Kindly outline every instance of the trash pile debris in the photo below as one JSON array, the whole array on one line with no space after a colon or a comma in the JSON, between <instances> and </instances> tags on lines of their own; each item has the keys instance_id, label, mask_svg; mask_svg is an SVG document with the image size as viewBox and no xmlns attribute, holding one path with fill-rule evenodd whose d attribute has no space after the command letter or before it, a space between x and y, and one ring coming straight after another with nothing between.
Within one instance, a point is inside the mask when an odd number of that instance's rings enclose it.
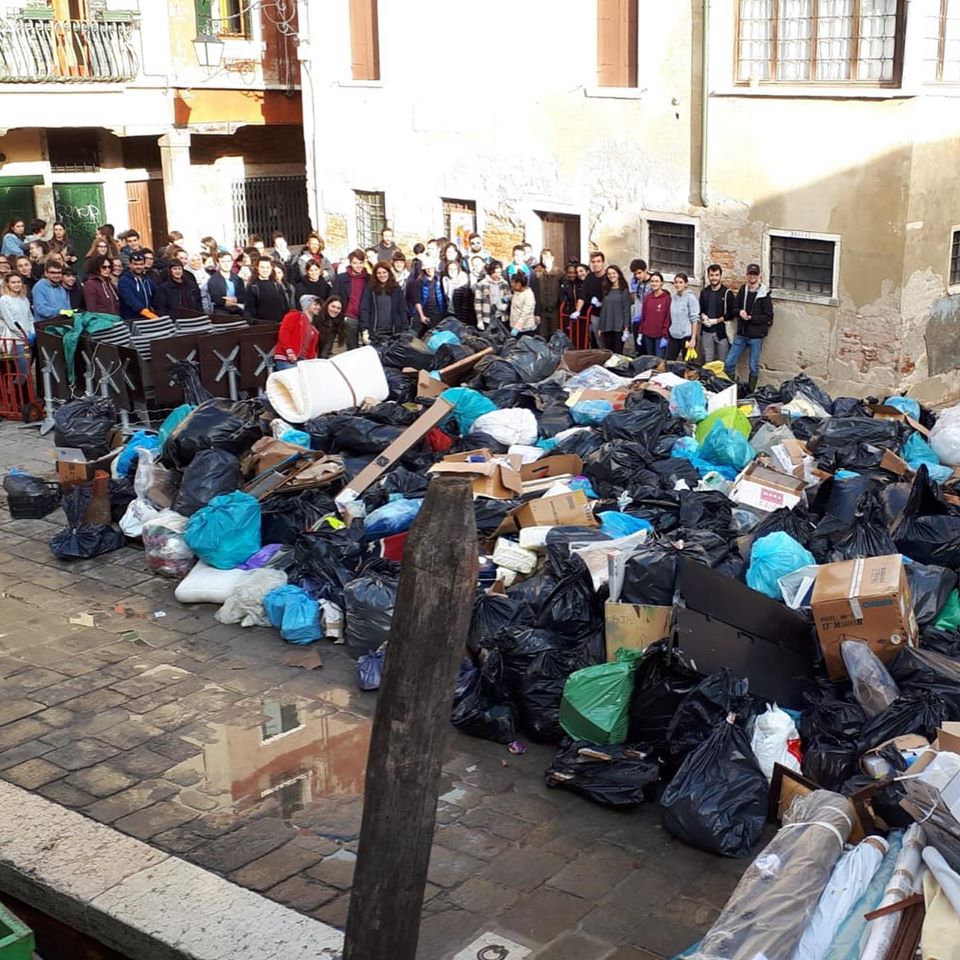
<instances>
[{"instance_id":1,"label":"trash pile debris","mask_svg":"<svg viewBox=\"0 0 960 960\"><path fill-rule=\"evenodd\" d=\"M665 828L685 843L725 856L749 857L772 822L782 825L752 864L708 936L687 955L698 958L910 957L922 941L925 957L955 956L960 926L960 405L936 416L909 397L833 398L804 374L748 393L715 363L706 366L572 349L565 336L512 338L447 319L425 344L406 333L350 353L346 372L325 359L271 375L264 398L210 399L173 409L156 430L120 435L102 398L75 399L56 411L58 476L69 526L49 544L61 558L90 558L140 536L151 570L176 580L181 602L219 604L222 623L272 624L290 644L334 639L357 661L360 689L377 690L386 662L405 539L434 477L469 477L482 555L469 637L452 699L452 722L461 732L523 750L523 739L556 746L545 783L617 810L658 802ZM50 480L13 473L3 482L25 517L54 510Z\"/></svg>"}]
</instances>

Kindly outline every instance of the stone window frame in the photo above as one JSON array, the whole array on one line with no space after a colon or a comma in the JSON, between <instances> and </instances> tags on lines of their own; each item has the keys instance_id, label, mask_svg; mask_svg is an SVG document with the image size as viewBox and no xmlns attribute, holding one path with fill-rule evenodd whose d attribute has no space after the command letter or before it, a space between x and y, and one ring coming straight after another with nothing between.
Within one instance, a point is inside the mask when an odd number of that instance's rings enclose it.
<instances>
[{"instance_id":1,"label":"stone window frame","mask_svg":"<svg viewBox=\"0 0 960 960\"><path fill-rule=\"evenodd\" d=\"M704 268L700 240L700 222L698 218L686 215L645 211L643 215L641 238L641 255L647 262L651 270L662 272L665 282L671 283L675 276L675 272L663 270L661 266L652 260L650 249L650 223L669 223L686 225L694 227L694 265L688 272L691 286L701 286L701 279Z\"/></svg>"},{"instance_id":2,"label":"stone window frame","mask_svg":"<svg viewBox=\"0 0 960 960\"><path fill-rule=\"evenodd\" d=\"M951 229L947 263L947 290L950 295L960 293L960 225L955 225Z\"/></svg>"},{"instance_id":3,"label":"stone window frame","mask_svg":"<svg viewBox=\"0 0 960 960\"><path fill-rule=\"evenodd\" d=\"M762 262L765 274L764 279L770 286L772 299L835 306L839 306L839 282L842 239L840 234L824 233L798 230L776 229L770 228L764 233ZM834 243L832 273L832 286L831 295L827 295L773 287L772 280L771 237L782 237L787 239L828 241Z\"/></svg>"}]
</instances>

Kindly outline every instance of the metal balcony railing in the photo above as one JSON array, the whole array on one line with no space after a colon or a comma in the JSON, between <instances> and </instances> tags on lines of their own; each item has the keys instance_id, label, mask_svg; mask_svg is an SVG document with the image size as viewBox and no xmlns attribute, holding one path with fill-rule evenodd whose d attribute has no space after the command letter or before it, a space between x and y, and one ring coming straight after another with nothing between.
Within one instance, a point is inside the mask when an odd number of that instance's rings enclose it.
<instances>
[{"instance_id":1,"label":"metal balcony railing","mask_svg":"<svg viewBox=\"0 0 960 960\"><path fill-rule=\"evenodd\" d=\"M139 70L139 59L133 42L134 20L86 21L25 18L0 18L0 83L47 83L118 82L134 80Z\"/></svg>"}]
</instances>

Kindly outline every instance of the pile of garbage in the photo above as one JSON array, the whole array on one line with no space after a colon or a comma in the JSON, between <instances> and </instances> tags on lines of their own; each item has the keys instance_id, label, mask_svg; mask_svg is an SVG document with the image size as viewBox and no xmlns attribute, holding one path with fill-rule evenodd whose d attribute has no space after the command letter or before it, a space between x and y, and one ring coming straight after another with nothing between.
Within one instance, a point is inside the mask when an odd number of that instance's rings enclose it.
<instances>
[{"instance_id":1,"label":"pile of garbage","mask_svg":"<svg viewBox=\"0 0 960 960\"><path fill-rule=\"evenodd\" d=\"M341 641L357 661L360 688L376 690L386 657L405 539L435 476L469 476L482 555L470 632L453 696L452 722L461 732L523 750L524 739L557 747L545 782L616 810L658 802L666 829L687 844L724 856L749 856L771 819L784 824L752 866L695 958L908 956L854 950L882 926L885 949L918 925L905 908L867 924L854 917L864 904L884 904L888 881L942 918L960 881L960 694L960 405L936 415L908 397L833 398L805 375L749 393L715 366L571 349L565 336L509 338L447 320L425 342L406 336L271 375L264 398L234 401L197 395L165 417L158 430L117 438L110 404L94 397L70 402L57 411L58 469L68 527L49 544L59 558L92 557L139 537L152 571L175 580L178 601L218 604L217 620L244 626L272 624L287 642ZM51 497L48 480L13 472L4 481L12 511ZM893 864L910 854L913 880Z\"/></svg>"}]
</instances>

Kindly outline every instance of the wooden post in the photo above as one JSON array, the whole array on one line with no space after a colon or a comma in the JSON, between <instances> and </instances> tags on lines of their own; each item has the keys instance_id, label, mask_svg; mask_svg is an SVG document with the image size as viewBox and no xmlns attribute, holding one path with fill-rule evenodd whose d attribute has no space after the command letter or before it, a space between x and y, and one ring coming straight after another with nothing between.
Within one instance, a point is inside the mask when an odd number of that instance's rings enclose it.
<instances>
[{"instance_id":1,"label":"wooden post","mask_svg":"<svg viewBox=\"0 0 960 960\"><path fill-rule=\"evenodd\" d=\"M422 509L408 536L367 764L362 825L342 960L415 960L423 899L434 831L443 749L449 735L452 692L470 621L478 571L478 549L470 478L436 478L431 481Z\"/></svg>"}]
</instances>

